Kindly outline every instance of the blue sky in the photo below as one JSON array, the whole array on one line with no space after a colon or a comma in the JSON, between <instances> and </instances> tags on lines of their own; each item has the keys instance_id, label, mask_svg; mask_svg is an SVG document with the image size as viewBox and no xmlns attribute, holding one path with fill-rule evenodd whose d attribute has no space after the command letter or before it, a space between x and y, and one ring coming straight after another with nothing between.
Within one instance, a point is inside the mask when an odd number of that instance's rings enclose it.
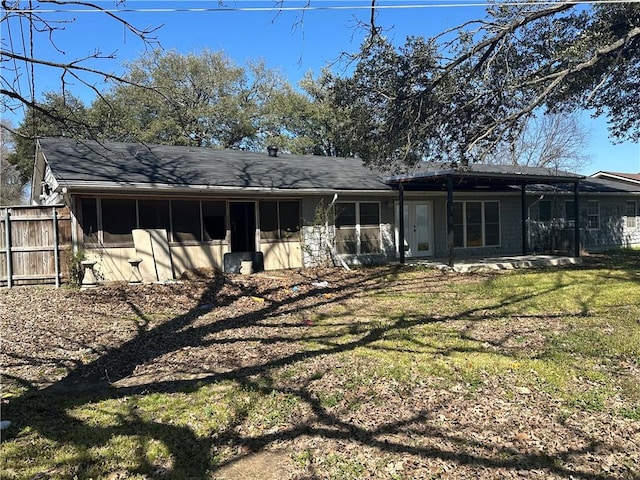
<instances>
[{"instance_id":1,"label":"blue sky","mask_svg":"<svg viewBox=\"0 0 640 480\"><path fill-rule=\"evenodd\" d=\"M177 50L182 53L196 52L205 48L224 51L234 62L242 65L251 60L263 59L270 68L279 69L292 84L296 84L308 70L317 75L321 68L337 60L342 52L357 52L363 33L357 26L357 22L367 22L371 12L360 7L370 6L370 0L312 0L310 4L318 9L283 11L273 10L274 0L228 1L220 8L217 1L129 0L123 7L132 11L118 14L137 27L160 27L155 34L163 48ZM70 11L46 14L47 18L58 20L75 19L74 23L58 25L65 28L53 34L57 50L52 47L46 36L35 37L34 56L62 62L93 54L98 50L106 55L115 53L116 59L95 61L91 64L96 68L117 73L123 72L122 63L136 59L145 52L144 45L132 34L105 15L92 12ZM482 18L484 6L464 6L460 1L408 0L387 0L378 2L394 8L379 9L376 23L386 29L385 34L400 45L408 35L431 36L473 18ZM580 173L590 174L600 170L640 172L640 145L636 143L612 144L608 138L605 119L592 119L585 113L585 127L592 133L588 152L593 161ZM36 92L60 90L60 71L41 69L36 72ZM8 39L19 45L18 26L2 24L3 49ZM93 98L89 91L77 83L68 89L89 104ZM307 0L296 2L285 0L284 7L304 6ZM2 116L17 123L20 117L3 111ZM114 2L98 1L104 8L114 8ZM16 74L3 70L4 77ZM59 8L46 3L42 8ZM193 8L198 11L173 11ZM333 70L341 73L337 65Z\"/></svg>"}]
</instances>

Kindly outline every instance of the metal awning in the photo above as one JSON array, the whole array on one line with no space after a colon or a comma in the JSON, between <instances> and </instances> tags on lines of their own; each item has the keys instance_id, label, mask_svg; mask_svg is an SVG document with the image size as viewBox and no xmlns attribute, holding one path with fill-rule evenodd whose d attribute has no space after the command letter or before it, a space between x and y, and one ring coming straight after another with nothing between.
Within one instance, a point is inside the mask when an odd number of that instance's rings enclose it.
<instances>
[{"instance_id":1,"label":"metal awning","mask_svg":"<svg viewBox=\"0 0 640 480\"><path fill-rule=\"evenodd\" d=\"M383 182L399 191L400 213L404 208L404 191L430 191L447 190L447 223L449 259L449 266L454 267L453 208L453 196L454 190L469 192L488 188L492 191L512 191L519 187L521 198L522 254L527 255L527 222L526 185L555 185L560 184L573 185L575 218L579 219L578 186L584 176L547 168L504 165L465 165L458 168L446 167L435 167L424 164L419 171L385 177ZM399 215L399 244L400 262L404 264L404 215ZM575 257L579 257L579 222L575 221Z\"/></svg>"},{"instance_id":2,"label":"metal awning","mask_svg":"<svg viewBox=\"0 0 640 480\"><path fill-rule=\"evenodd\" d=\"M429 187L446 187L446 183L449 178L453 179L456 186L460 187L473 188L477 186L514 186L536 184L571 184L585 178L584 176L567 172L539 167L507 166L499 165L483 165L474 164L457 168L436 168L432 167L422 171L385 177L384 181L387 185L394 186L402 184L405 190L420 190Z\"/></svg>"}]
</instances>

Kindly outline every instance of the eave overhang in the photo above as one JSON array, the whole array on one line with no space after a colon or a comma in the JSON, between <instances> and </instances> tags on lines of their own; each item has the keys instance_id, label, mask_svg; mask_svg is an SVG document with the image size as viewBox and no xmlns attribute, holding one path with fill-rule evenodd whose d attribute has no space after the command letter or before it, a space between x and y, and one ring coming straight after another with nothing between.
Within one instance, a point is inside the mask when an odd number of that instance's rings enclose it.
<instances>
[{"instance_id":1,"label":"eave overhang","mask_svg":"<svg viewBox=\"0 0 640 480\"><path fill-rule=\"evenodd\" d=\"M396 188L401 184L405 190L415 190L446 189L447 178L452 178L457 189L474 189L478 187L501 188L518 185L547 184L573 184L585 178L584 176L572 174L564 174L560 175L552 174L528 173L524 171L503 172L455 169L445 169L432 171L390 176L384 178L385 183Z\"/></svg>"}]
</instances>

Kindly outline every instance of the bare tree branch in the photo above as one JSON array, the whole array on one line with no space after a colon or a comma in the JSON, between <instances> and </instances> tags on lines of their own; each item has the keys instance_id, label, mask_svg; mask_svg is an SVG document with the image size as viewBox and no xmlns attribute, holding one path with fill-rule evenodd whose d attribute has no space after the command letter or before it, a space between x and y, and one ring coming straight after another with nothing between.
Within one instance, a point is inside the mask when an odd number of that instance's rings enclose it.
<instances>
[{"instance_id":1,"label":"bare tree branch","mask_svg":"<svg viewBox=\"0 0 640 480\"><path fill-rule=\"evenodd\" d=\"M640 36L640 27L635 27L623 37L612 43L597 49L589 59L575 65L542 77L536 78L522 82L521 87L533 86L551 81L542 91L541 93L528 104L509 116L500 119L485 129L483 133L475 137L468 145L467 151L473 149L478 143L491 135L501 124L508 123L512 123L529 114L542 105L545 101L558 87L563 82L570 76L594 66L602 57L618 50L625 44L629 42L634 38Z\"/></svg>"}]
</instances>

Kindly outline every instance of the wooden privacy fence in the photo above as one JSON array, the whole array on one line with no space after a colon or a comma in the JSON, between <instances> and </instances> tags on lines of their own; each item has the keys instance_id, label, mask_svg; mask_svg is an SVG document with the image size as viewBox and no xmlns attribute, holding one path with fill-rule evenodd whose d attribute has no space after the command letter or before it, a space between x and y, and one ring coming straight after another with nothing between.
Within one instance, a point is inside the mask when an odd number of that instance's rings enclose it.
<instances>
[{"instance_id":1,"label":"wooden privacy fence","mask_svg":"<svg viewBox=\"0 0 640 480\"><path fill-rule=\"evenodd\" d=\"M63 277L68 276L68 257L71 253L71 222L68 208L63 206L17 206L0 208L0 286L8 286L49 283L54 283L59 286Z\"/></svg>"}]
</instances>

